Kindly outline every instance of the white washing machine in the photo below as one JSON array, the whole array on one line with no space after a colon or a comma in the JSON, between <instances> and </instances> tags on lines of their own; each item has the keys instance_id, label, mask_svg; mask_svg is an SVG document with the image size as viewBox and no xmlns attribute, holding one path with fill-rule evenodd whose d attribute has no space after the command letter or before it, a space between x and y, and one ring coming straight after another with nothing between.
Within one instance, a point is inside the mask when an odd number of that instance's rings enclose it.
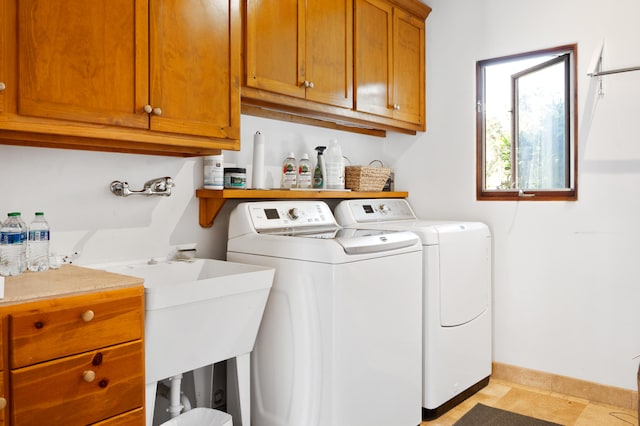
<instances>
[{"instance_id":1,"label":"white washing machine","mask_svg":"<svg viewBox=\"0 0 640 426\"><path fill-rule=\"evenodd\" d=\"M430 221L418 219L407 201L403 199L360 199L341 201L334 210L337 222L344 227L402 230L411 231L420 236L423 246L424 313L423 372L423 419L431 419L437 417L486 385L491 374L492 356L491 267L491 236L487 225L477 222Z\"/></svg>"},{"instance_id":2,"label":"white washing machine","mask_svg":"<svg viewBox=\"0 0 640 426\"><path fill-rule=\"evenodd\" d=\"M275 267L275 276L251 358L251 425L258 426L415 426L421 423L422 318L422 247L416 234L404 231L340 229L327 204L321 201L292 201L241 202L230 214L227 260Z\"/></svg>"}]
</instances>

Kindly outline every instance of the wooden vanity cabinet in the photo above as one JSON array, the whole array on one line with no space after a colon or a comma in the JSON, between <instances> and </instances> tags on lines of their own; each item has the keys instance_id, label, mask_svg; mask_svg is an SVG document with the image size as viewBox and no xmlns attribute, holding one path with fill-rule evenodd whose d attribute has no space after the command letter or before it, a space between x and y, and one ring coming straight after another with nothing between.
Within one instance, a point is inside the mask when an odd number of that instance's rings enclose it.
<instances>
[{"instance_id":1,"label":"wooden vanity cabinet","mask_svg":"<svg viewBox=\"0 0 640 426\"><path fill-rule=\"evenodd\" d=\"M386 0L356 0L355 17L355 33L356 53L355 58L356 110L417 125L422 131L426 130L425 93L425 17L416 16Z\"/></svg>"},{"instance_id":2,"label":"wooden vanity cabinet","mask_svg":"<svg viewBox=\"0 0 640 426\"><path fill-rule=\"evenodd\" d=\"M4 116L0 118L0 137L16 137L26 144L31 141L38 145L178 155L216 154L218 149L239 149L240 109L240 19L239 0L69 0L61 1L39 0L8 0L3 2L4 16L0 14L6 34L14 34L0 54L5 54L4 60L15 65L6 80L8 103Z\"/></svg>"},{"instance_id":3,"label":"wooden vanity cabinet","mask_svg":"<svg viewBox=\"0 0 640 426\"><path fill-rule=\"evenodd\" d=\"M245 76L243 96L247 98L260 98L285 103L286 99L275 97L271 94L280 94L321 104L351 108L353 103L352 91L352 43L353 11L352 0L280 0L276 1L254 0L245 0ZM262 93L254 92L249 89L260 89ZM310 108L314 108L314 104L306 104Z\"/></svg>"},{"instance_id":4,"label":"wooden vanity cabinet","mask_svg":"<svg viewBox=\"0 0 640 426\"><path fill-rule=\"evenodd\" d=\"M3 322L4 374L11 425L83 425L97 423L103 425L144 425L144 289L140 286L92 292L85 294L54 298L0 307L0 316Z\"/></svg>"}]
</instances>

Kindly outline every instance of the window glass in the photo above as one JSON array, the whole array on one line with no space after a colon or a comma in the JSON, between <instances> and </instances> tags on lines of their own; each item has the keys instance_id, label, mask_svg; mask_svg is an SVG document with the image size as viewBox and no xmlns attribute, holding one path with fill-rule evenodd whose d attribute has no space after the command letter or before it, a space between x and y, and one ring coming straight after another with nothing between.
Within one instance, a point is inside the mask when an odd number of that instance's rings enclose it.
<instances>
[{"instance_id":1,"label":"window glass","mask_svg":"<svg viewBox=\"0 0 640 426\"><path fill-rule=\"evenodd\" d=\"M575 115L575 45L574 45L477 62L478 97L477 101L478 155L478 199L551 199L576 200L575 159L576 122Z\"/></svg>"}]
</instances>

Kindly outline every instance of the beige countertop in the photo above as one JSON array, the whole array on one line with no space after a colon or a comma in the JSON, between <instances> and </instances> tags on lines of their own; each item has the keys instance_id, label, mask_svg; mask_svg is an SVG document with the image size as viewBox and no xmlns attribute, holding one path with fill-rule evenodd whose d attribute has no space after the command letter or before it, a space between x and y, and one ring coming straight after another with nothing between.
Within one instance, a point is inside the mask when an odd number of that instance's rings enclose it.
<instances>
[{"instance_id":1,"label":"beige countertop","mask_svg":"<svg viewBox=\"0 0 640 426\"><path fill-rule=\"evenodd\" d=\"M87 292L126 287L144 284L141 278L123 275L72 265L64 264L58 269L41 272L25 272L15 277L5 277L4 299L0 299L0 305L31 301L44 298L83 293Z\"/></svg>"}]
</instances>

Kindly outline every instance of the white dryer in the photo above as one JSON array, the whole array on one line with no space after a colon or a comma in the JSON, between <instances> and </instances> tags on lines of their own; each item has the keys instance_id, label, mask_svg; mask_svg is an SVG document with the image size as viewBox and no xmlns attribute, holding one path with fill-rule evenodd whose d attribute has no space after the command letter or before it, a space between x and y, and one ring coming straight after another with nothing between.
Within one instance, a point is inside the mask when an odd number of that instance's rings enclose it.
<instances>
[{"instance_id":1,"label":"white dryer","mask_svg":"<svg viewBox=\"0 0 640 426\"><path fill-rule=\"evenodd\" d=\"M258 426L416 426L421 422L422 318L422 247L416 234L404 231L340 229L325 202L293 200L240 203L230 214L227 259L233 261L275 267L275 276L251 358L251 425Z\"/></svg>"},{"instance_id":2,"label":"white dryer","mask_svg":"<svg viewBox=\"0 0 640 426\"><path fill-rule=\"evenodd\" d=\"M341 201L333 211L340 226L364 228L411 231L420 236L423 246L424 313L423 372L423 419L431 419L437 417L488 384L492 362L491 255L491 235L487 226L479 222L432 221L418 219L407 201L403 199L359 199Z\"/></svg>"}]
</instances>

